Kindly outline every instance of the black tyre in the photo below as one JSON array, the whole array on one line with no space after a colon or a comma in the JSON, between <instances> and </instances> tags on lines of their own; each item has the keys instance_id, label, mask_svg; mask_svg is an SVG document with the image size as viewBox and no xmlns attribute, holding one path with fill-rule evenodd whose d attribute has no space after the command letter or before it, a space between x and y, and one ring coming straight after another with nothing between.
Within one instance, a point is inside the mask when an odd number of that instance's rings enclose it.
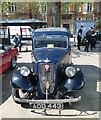
<instances>
[{"instance_id":1,"label":"black tyre","mask_svg":"<svg viewBox=\"0 0 101 120\"><path fill-rule=\"evenodd\" d=\"M16 102L14 103L21 104L21 108L22 107L27 109L28 107L28 109L33 107L30 105L28 104L30 103L21 103L17 101L15 101L14 97L20 98L24 98L24 97L26 93L21 92L21 90L19 89L12 88L12 94L13 100ZM20 95L23 94L23 96Z\"/></svg>"},{"instance_id":2,"label":"black tyre","mask_svg":"<svg viewBox=\"0 0 101 120\"><path fill-rule=\"evenodd\" d=\"M13 59L12 57L11 64L11 68L15 69L13 68L15 68L17 64L17 60L15 56Z\"/></svg>"}]
</instances>

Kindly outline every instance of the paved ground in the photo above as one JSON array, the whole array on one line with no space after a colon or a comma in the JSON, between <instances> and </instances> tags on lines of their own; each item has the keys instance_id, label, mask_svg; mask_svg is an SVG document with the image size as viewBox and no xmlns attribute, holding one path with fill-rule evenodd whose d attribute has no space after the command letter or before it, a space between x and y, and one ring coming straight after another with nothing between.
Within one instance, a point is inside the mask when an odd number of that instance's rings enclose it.
<instances>
[{"instance_id":1,"label":"paved ground","mask_svg":"<svg viewBox=\"0 0 101 120\"><path fill-rule=\"evenodd\" d=\"M72 59L74 64L82 69L84 73L86 81L86 84L84 88L79 93L82 97L82 101L78 103L73 104L73 106L71 107L67 106L67 108L63 110L62 109L61 116L58 116L58 110L52 110L46 111L50 114L53 114L53 116L46 116L40 113L42 112L41 110L37 110L38 114L37 114L33 112L32 113L30 109L25 109L23 108L19 105L13 102L11 95L11 87L9 84L10 79L13 72L14 71L9 71L9 70L5 72L2 77L2 86L3 102L0 107L0 112L1 116L0 118L99 118L99 110L100 112L99 105L99 96L101 96L101 82L99 74L100 70L101 72L101 67L99 63L100 59L101 59L100 56L101 53L98 51L100 51L98 47L92 52L83 52L83 48L84 50L83 46L81 51L79 51L75 48L77 47L72 46ZM27 45L22 48L23 52L19 53L18 62L18 66L22 66L23 64L31 66L31 52L24 52L27 50L31 51L31 47Z\"/></svg>"}]
</instances>

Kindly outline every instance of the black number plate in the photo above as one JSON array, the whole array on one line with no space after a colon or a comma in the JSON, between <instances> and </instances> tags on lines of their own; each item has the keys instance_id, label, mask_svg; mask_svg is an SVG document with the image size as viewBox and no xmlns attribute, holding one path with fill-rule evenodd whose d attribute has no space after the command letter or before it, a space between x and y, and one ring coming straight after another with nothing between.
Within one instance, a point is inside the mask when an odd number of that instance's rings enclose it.
<instances>
[{"instance_id":1,"label":"black number plate","mask_svg":"<svg viewBox=\"0 0 101 120\"><path fill-rule=\"evenodd\" d=\"M33 109L63 109L63 103L50 103L48 104L33 104Z\"/></svg>"}]
</instances>

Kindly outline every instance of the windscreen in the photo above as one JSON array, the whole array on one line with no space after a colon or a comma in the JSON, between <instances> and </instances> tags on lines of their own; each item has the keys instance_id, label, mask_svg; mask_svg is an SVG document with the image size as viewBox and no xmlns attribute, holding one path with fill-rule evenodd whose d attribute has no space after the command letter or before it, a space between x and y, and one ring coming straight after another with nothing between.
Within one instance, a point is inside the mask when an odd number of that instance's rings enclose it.
<instances>
[{"instance_id":1,"label":"windscreen","mask_svg":"<svg viewBox=\"0 0 101 120\"><path fill-rule=\"evenodd\" d=\"M38 36L34 37L34 47L37 48L45 47L50 48L58 47L62 48L66 48L68 43L68 37L67 36L59 35L45 35L41 36Z\"/></svg>"}]
</instances>

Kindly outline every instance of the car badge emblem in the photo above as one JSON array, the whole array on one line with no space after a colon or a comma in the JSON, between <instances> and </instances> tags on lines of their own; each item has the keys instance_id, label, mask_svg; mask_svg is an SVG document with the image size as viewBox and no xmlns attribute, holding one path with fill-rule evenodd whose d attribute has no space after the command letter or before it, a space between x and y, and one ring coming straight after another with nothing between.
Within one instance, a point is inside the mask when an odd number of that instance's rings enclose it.
<instances>
[{"instance_id":1,"label":"car badge emblem","mask_svg":"<svg viewBox=\"0 0 101 120\"><path fill-rule=\"evenodd\" d=\"M46 64L45 66L45 70L48 71L49 69L49 65Z\"/></svg>"}]
</instances>

